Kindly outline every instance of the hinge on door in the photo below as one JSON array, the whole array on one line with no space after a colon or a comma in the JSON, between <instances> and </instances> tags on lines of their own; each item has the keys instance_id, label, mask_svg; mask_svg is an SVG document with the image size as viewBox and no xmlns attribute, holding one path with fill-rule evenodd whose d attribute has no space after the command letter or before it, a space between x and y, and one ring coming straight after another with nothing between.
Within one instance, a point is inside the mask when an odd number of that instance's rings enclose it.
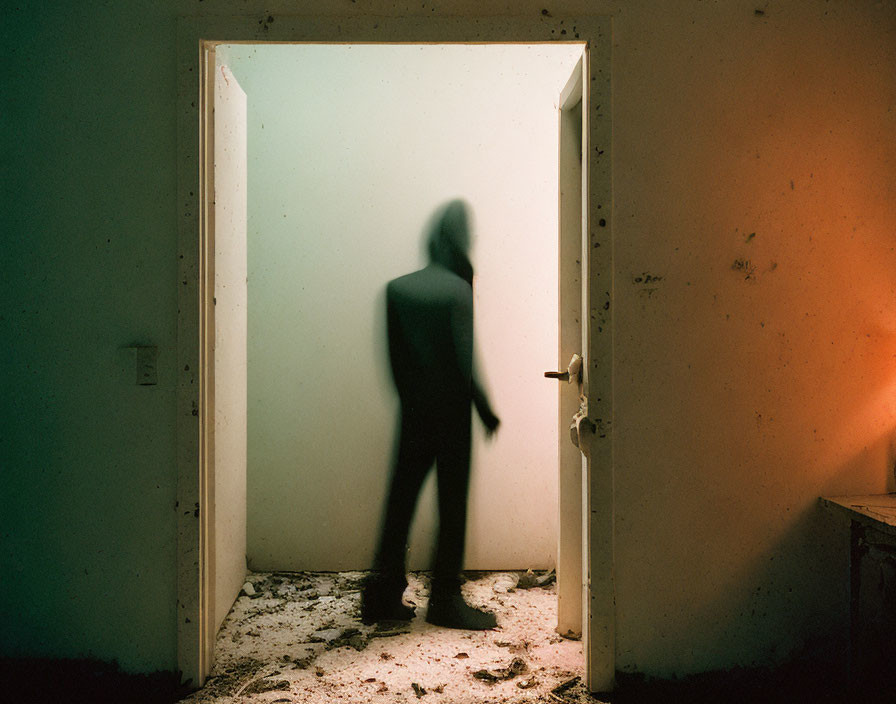
<instances>
[{"instance_id":1,"label":"hinge on door","mask_svg":"<svg viewBox=\"0 0 896 704\"><path fill-rule=\"evenodd\" d=\"M579 410L573 417L569 429L571 442L587 457L590 453L590 444L588 440L583 438L583 434L587 434L594 435L596 431L596 426L588 417L587 411L588 403L586 397L580 395L580 406Z\"/></svg>"}]
</instances>

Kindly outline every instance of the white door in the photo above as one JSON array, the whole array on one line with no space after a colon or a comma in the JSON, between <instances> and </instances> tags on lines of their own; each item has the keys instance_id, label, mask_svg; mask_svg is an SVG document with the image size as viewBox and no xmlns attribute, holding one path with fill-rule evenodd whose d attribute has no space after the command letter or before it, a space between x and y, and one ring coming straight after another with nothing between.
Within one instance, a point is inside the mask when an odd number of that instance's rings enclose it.
<instances>
[{"instance_id":1,"label":"white door","mask_svg":"<svg viewBox=\"0 0 896 704\"><path fill-rule=\"evenodd\" d=\"M214 532L214 612L213 625L216 633L239 593L246 576L247 388L247 97L228 67L217 62L215 71L214 136L214 287L213 307L215 335L214 366L214 411L215 415L213 480Z\"/></svg>"},{"instance_id":2,"label":"white door","mask_svg":"<svg viewBox=\"0 0 896 704\"><path fill-rule=\"evenodd\" d=\"M588 169L589 113L589 55L586 49L562 91L559 102L559 366L559 472L558 621L557 631L565 636L582 636L587 687L592 691L612 691L615 677L615 601L613 581L612 482L607 468L592 467L591 444L598 429L588 409L590 387L589 370L595 349L590 331L591 304L591 257L596 256L589 244L589 176Z\"/></svg>"},{"instance_id":3,"label":"white door","mask_svg":"<svg viewBox=\"0 0 896 704\"><path fill-rule=\"evenodd\" d=\"M216 633L237 596L246 575L246 523L247 291L247 97L228 68L220 64L214 44L203 46L200 89L199 178L201 192L199 230L199 402L192 414L199 417L199 477L194 510L187 503L184 515L192 514L199 519L198 542L191 542L192 527L181 526L180 540L185 544L184 558L179 564L178 662L185 678L200 687L212 669Z\"/></svg>"},{"instance_id":4,"label":"white door","mask_svg":"<svg viewBox=\"0 0 896 704\"><path fill-rule=\"evenodd\" d=\"M582 94L583 63L580 59L561 94L559 105L559 162L558 175L559 197L559 322L558 369L563 372L574 355L582 355L583 327L582 323L583 297L582 258L583 192L582 141L584 116ZM560 379L558 412L559 510L559 535L557 573L558 595L558 633L568 637L581 637L583 618L583 586L582 485L583 455L571 439L570 424L579 409L582 390L581 378Z\"/></svg>"}]
</instances>

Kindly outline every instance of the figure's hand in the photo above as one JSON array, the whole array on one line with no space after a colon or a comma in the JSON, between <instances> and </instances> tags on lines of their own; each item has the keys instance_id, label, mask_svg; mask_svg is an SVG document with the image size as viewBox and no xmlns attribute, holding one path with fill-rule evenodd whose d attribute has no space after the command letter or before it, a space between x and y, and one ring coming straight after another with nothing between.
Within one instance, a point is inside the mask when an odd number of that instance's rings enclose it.
<instances>
[{"instance_id":1,"label":"figure's hand","mask_svg":"<svg viewBox=\"0 0 896 704\"><path fill-rule=\"evenodd\" d=\"M487 437L492 438L498 428L500 421L493 411L486 395L479 384L474 379L473 386L473 402L477 412L485 427Z\"/></svg>"},{"instance_id":2,"label":"figure's hand","mask_svg":"<svg viewBox=\"0 0 896 704\"><path fill-rule=\"evenodd\" d=\"M500 419L495 414L489 411L481 416L485 428L487 438L492 438L495 434L500 423Z\"/></svg>"}]
</instances>

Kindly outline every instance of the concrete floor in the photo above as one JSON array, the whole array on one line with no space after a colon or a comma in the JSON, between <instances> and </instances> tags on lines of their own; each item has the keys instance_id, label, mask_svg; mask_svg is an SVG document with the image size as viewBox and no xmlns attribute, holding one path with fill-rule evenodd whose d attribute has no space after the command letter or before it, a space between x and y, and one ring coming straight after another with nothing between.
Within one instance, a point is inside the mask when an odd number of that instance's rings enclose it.
<instances>
[{"instance_id":1,"label":"concrete floor","mask_svg":"<svg viewBox=\"0 0 896 704\"><path fill-rule=\"evenodd\" d=\"M405 600L417 606L417 615L410 624L392 628L365 626L358 619L362 573L348 573L261 573L248 576L250 585L238 599L216 638L216 666L205 688L180 701L186 704L200 704L320 702L458 704L556 702L597 702L582 686L583 662L581 642L563 639L556 634L556 596L554 584L524 588L532 579L516 573L484 573L471 577L463 587L468 602L495 612L500 626L492 631L476 632L438 628L423 621L429 586L425 574L411 573Z\"/></svg>"}]
</instances>

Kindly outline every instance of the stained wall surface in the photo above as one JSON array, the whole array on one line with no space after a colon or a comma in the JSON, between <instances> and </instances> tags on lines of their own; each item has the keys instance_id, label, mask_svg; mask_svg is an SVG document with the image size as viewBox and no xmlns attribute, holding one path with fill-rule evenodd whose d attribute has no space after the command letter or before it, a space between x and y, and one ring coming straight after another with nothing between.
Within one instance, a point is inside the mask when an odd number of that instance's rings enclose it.
<instances>
[{"instance_id":1,"label":"stained wall surface","mask_svg":"<svg viewBox=\"0 0 896 704\"><path fill-rule=\"evenodd\" d=\"M894 148L896 89L896 7L893 2L647 2L480 3L458 0L421 7L380 0L368 4L377 17L514 13L557 24L586 11L613 15L613 72L614 266L617 647L619 668L662 675L781 661L802 649L840 644L846 625L845 527L818 509L817 495L896 490L893 479L896 383ZM3 25L4 274L0 279L4 420L0 450L3 479L2 540L3 652L115 659L131 671L175 667L175 516L175 414L177 290L176 111L176 15L212 13L272 16L298 9L288 2L159 3L24 3L9 9ZM132 344L159 345L159 385L135 386ZM303 3L302 13L341 13L340 4Z\"/></svg>"},{"instance_id":2,"label":"stained wall surface","mask_svg":"<svg viewBox=\"0 0 896 704\"><path fill-rule=\"evenodd\" d=\"M817 496L893 491L896 456L896 141L896 78L886 67L896 59L896 4L801 2L768 6L758 14L750 3L664 4L632 21L624 10L614 25L615 423L618 653L622 669L670 674L735 664L768 664L797 653L837 648L845 632L847 544L845 526L819 508Z\"/></svg>"},{"instance_id":3,"label":"stained wall surface","mask_svg":"<svg viewBox=\"0 0 896 704\"><path fill-rule=\"evenodd\" d=\"M557 96L581 53L581 46L287 46L232 45L220 48L248 94L250 158L249 233L249 563L254 569L366 569L371 565L391 470L397 409L386 353L385 282L426 265L425 240L435 214L452 197L464 198L472 216L475 328L480 370L502 424L493 441L486 441L476 418L466 566L471 569L544 568L554 565L557 537L557 388L541 373L557 364ZM414 568L428 568L437 525L432 475L418 510L409 559Z\"/></svg>"}]
</instances>

